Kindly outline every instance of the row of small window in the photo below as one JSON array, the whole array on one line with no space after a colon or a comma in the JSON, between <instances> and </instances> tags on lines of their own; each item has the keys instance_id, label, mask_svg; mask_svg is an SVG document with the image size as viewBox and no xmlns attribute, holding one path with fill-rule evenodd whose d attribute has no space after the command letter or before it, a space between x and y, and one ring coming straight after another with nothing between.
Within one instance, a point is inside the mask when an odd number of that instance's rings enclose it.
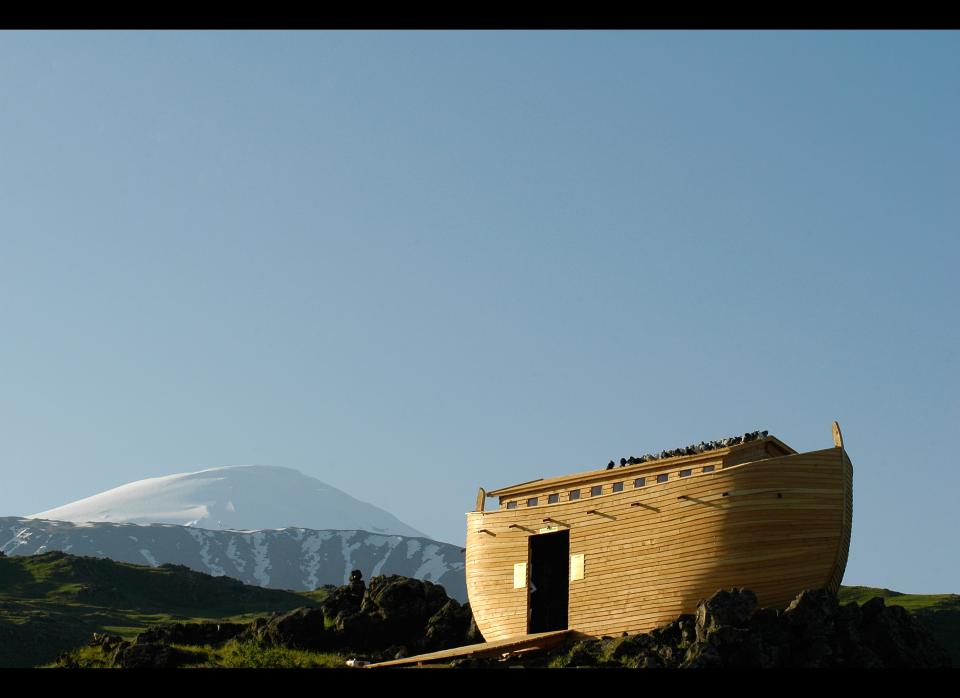
<instances>
[{"instance_id":1,"label":"row of small window","mask_svg":"<svg viewBox=\"0 0 960 698\"><path fill-rule=\"evenodd\" d=\"M590 496L600 496L603 492L603 485L597 485L590 488ZM568 502L580 499L581 492L579 489L568 492ZM560 499L560 493L554 493L547 496L547 504L559 503ZM641 477L634 480L634 489L645 487L646 477ZM612 493L622 492L624 488L624 482L617 482L612 485ZM656 483L662 483L668 481L669 474L663 473L656 476ZM533 507L538 505L538 497L533 497L526 500L526 507ZM679 477L683 478L692 475L692 468L679 470ZM518 501L508 501L505 509L517 509ZM714 471L715 465L707 465L702 468L702 472L707 473Z\"/></svg>"}]
</instances>

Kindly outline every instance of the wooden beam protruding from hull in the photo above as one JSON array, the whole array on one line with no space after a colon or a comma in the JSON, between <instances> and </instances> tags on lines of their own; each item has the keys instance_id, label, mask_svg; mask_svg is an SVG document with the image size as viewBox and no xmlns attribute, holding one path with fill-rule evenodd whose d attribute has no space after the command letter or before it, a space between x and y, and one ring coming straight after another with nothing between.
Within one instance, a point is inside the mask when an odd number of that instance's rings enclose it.
<instances>
[{"instance_id":1,"label":"wooden beam protruding from hull","mask_svg":"<svg viewBox=\"0 0 960 698\"><path fill-rule=\"evenodd\" d=\"M843 448L843 440L841 431L839 425L838 421L833 421L832 426L833 440L836 447Z\"/></svg>"}]
</instances>

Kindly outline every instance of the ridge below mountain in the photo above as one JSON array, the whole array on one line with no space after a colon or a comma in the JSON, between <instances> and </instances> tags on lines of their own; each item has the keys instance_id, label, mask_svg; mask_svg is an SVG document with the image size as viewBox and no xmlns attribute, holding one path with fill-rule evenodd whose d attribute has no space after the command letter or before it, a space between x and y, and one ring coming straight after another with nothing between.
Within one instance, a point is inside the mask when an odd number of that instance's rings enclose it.
<instances>
[{"instance_id":1,"label":"ridge below mountain","mask_svg":"<svg viewBox=\"0 0 960 698\"><path fill-rule=\"evenodd\" d=\"M318 530L291 528L252 531L212 530L169 524L144 525L107 523L77 523L0 516L0 551L12 556L33 555L59 550L75 555L108 558L119 562L154 566L176 564L214 576L224 576L265 588L310 591L327 584L344 585L353 569L360 569L365 577L395 574L432 582L444 586L451 597L463 602L467 599L464 566L465 555L459 547L425 538L378 534L360 530Z\"/></svg>"}]
</instances>

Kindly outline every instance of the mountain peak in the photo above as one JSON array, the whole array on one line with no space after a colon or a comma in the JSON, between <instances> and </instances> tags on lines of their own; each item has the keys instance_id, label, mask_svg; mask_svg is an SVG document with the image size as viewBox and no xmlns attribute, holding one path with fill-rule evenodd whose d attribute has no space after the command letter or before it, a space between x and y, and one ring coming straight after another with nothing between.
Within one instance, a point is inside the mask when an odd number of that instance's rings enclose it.
<instances>
[{"instance_id":1,"label":"mountain peak","mask_svg":"<svg viewBox=\"0 0 960 698\"><path fill-rule=\"evenodd\" d=\"M251 530L288 528L364 530L376 533L420 537L429 537L404 523L388 512L354 497L320 480L288 467L263 465L229 465L138 480L28 517L33 518L77 522L102 522L146 524L161 523L183 525L211 529Z\"/></svg>"}]
</instances>

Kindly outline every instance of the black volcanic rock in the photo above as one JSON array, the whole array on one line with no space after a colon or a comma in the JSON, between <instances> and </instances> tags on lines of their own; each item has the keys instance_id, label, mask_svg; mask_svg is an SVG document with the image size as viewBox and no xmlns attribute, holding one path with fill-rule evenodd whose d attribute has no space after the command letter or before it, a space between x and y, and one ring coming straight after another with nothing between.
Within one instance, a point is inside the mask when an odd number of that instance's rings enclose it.
<instances>
[{"instance_id":1,"label":"black volcanic rock","mask_svg":"<svg viewBox=\"0 0 960 698\"><path fill-rule=\"evenodd\" d=\"M255 621L238 639L253 639L264 644L299 648L360 651L386 659L482 642L469 606L448 597L443 587L424 581L395 575L374 577L365 586L359 574L354 574L351 582L332 591L319 609L301 609Z\"/></svg>"},{"instance_id":2,"label":"black volcanic rock","mask_svg":"<svg viewBox=\"0 0 960 698\"><path fill-rule=\"evenodd\" d=\"M330 594L321 604L325 614L332 619L342 615L350 615L356 613L360 610L366 590L366 586L362 579L362 574L359 569L351 572L349 584L332 589Z\"/></svg>"},{"instance_id":3,"label":"black volcanic rock","mask_svg":"<svg viewBox=\"0 0 960 698\"><path fill-rule=\"evenodd\" d=\"M729 591L723 590L716 592L713 596L699 604L696 611L696 641L705 641L708 636L724 626L731 626L739 628L747 627L750 619L757 608L757 600L755 595L750 589L738 589Z\"/></svg>"},{"instance_id":4,"label":"black volcanic rock","mask_svg":"<svg viewBox=\"0 0 960 698\"><path fill-rule=\"evenodd\" d=\"M315 608L301 608L282 614L275 614L268 618L257 619L236 637L240 640L254 639L265 645L272 645L300 649L320 650L329 647L332 643L325 626L325 616L323 610Z\"/></svg>"},{"instance_id":5,"label":"black volcanic rock","mask_svg":"<svg viewBox=\"0 0 960 698\"><path fill-rule=\"evenodd\" d=\"M121 645L115 654L113 660L116 665L123 668L173 668L202 660L203 655L160 643L136 643Z\"/></svg>"},{"instance_id":6,"label":"black volcanic rock","mask_svg":"<svg viewBox=\"0 0 960 698\"><path fill-rule=\"evenodd\" d=\"M883 666L899 668L921 666L950 666L949 657L944 649L917 620L903 608L898 606L887 607L881 597L876 597L862 607L864 619L858 630L862 643L876 654ZM867 604L874 604L868 613L866 608Z\"/></svg>"},{"instance_id":7,"label":"black volcanic rock","mask_svg":"<svg viewBox=\"0 0 960 698\"><path fill-rule=\"evenodd\" d=\"M853 603L840 607L835 595L824 590L807 590L798 595L785 610L758 608L755 594L748 589L721 590L699 603L695 615L686 614L648 633L612 638L579 640L550 652L540 664L561 667L706 668L803 668L878 667L901 668L950 667L950 658L946 651L916 619L901 607L886 607L882 598L875 598L860 607Z\"/></svg>"},{"instance_id":8,"label":"black volcanic rock","mask_svg":"<svg viewBox=\"0 0 960 698\"><path fill-rule=\"evenodd\" d=\"M240 623L220 623L207 622L203 623L177 623L155 626L149 628L138 636L138 642L144 642L189 645L208 645L215 646L220 645L239 635L247 629L250 624Z\"/></svg>"},{"instance_id":9,"label":"black volcanic rock","mask_svg":"<svg viewBox=\"0 0 960 698\"><path fill-rule=\"evenodd\" d=\"M578 639L554 650L515 657L506 662L465 658L453 663L460 667L547 666L560 667L667 668L747 668L858 667L897 668L950 667L949 655L916 619L899 606L887 607L881 597L859 606L854 602L840 607L835 596L825 590L807 590L798 595L785 610L758 607L756 595L747 588L721 590L699 603L695 613L682 615L648 633L596 639ZM333 619L320 608L301 608L254 621L246 626L226 623L170 624L147 629L132 644L115 636L95 634L88 644L104 648L116 667L172 667L204 661L202 656L171 646L181 644L218 644L228 637L275 646L341 652L359 652L375 662L482 642L469 607L447 597L441 586L395 575L372 578L358 606L354 599L362 580L357 574L352 583L338 588L331 596L352 601ZM69 652L58 659L59 666L79 666L77 657Z\"/></svg>"},{"instance_id":10,"label":"black volcanic rock","mask_svg":"<svg viewBox=\"0 0 960 698\"><path fill-rule=\"evenodd\" d=\"M345 635L350 645L362 649L370 649L373 642L379 647L393 645L407 645L426 646L426 630L431 618L447 605L449 599L442 587L428 582L395 575L373 577L364 596L359 612L351 615L338 617L336 621L337 631ZM443 619L438 619L436 633L442 633ZM467 623L462 623L465 634Z\"/></svg>"},{"instance_id":11,"label":"black volcanic rock","mask_svg":"<svg viewBox=\"0 0 960 698\"><path fill-rule=\"evenodd\" d=\"M427 620L424 631L424 640L423 645L426 651L438 650L483 641L480 637L469 637L473 618L469 605L462 605L453 599L449 599L446 604Z\"/></svg>"}]
</instances>

